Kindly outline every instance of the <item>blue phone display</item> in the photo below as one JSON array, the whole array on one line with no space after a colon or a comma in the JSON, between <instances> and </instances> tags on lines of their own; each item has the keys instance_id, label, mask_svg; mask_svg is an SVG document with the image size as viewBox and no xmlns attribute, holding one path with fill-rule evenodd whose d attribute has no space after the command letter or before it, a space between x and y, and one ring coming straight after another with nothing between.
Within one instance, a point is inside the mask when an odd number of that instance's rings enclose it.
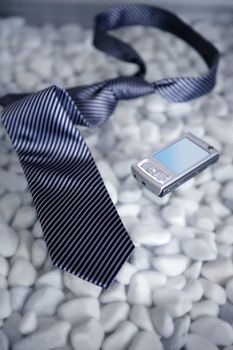
<instances>
[{"instance_id":1,"label":"blue phone display","mask_svg":"<svg viewBox=\"0 0 233 350\"><path fill-rule=\"evenodd\" d=\"M191 167L204 158L210 154L201 147L187 138L184 138L175 143L171 145L159 152L154 154L154 158L158 160L163 164L178 174L186 170Z\"/></svg>"}]
</instances>

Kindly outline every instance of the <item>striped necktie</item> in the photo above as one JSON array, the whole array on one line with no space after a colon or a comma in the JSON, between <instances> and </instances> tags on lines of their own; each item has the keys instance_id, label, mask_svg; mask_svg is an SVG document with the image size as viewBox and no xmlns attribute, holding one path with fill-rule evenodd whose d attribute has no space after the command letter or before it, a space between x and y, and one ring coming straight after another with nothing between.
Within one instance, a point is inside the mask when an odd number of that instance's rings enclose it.
<instances>
[{"instance_id":1,"label":"striped necktie","mask_svg":"<svg viewBox=\"0 0 233 350\"><path fill-rule=\"evenodd\" d=\"M102 125L112 113L118 100L135 98L144 95L156 93L173 102L187 101L208 93L214 86L219 57L219 53L214 46L172 13L154 6L134 4L121 6L102 12L96 17L94 43L97 48L121 60L137 64L140 70L133 76L124 76L90 85L71 88L65 90L56 86L52 86L36 93L7 95L0 98L0 104L5 107L1 116L4 125L11 139L24 171L43 232L51 259L54 265L79 277L105 288L109 287L121 267L133 251L134 246L109 196L89 149L75 125L94 127ZM144 79L146 68L143 59L130 45L113 36L108 31L124 26L139 25L156 27L174 34L188 43L202 56L208 67L208 71L201 76L191 77L166 78L152 83Z\"/></svg>"}]
</instances>

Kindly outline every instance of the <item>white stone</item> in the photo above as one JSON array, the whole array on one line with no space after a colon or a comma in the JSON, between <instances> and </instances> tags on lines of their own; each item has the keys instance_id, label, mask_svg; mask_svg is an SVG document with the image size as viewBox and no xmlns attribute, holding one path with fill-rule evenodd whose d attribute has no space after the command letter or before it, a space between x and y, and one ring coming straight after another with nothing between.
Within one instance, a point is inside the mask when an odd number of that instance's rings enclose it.
<instances>
[{"instance_id":1,"label":"white stone","mask_svg":"<svg viewBox=\"0 0 233 350\"><path fill-rule=\"evenodd\" d=\"M0 255L2 255L4 257L10 257L14 255L16 251L18 243L18 238L14 231L6 224L2 222L0 222L0 243L1 241L0 248Z\"/></svg>"},{"instance_id":2,"label":"white stone","mask_svg":"<svg viewBox=\"0 0 233 350\"><path fill-rule=\"evenodd\" d=\"M137 275L143 277L141 278L145 279L151 291L155 290L157 288L165 286L165 285L167 281L167 276L162 273L156 271L150 270L146 270L148 271L142 271L137 273Z\"/></svg>"},{"instance_id":3,"label":"white stone","mask_svg":"<svg viewBox=\"0 0 233 350\"><path fill-rule=\"evenodd\" d=\"M168 276L166 286L167 288L171 288L180 290L183 289L186 283L186 280L184 276L183 275L179 275L181 276L169 277Z\"/></svg>"},{"instance_id":4,"label":"white stone","mask_svg":"<svg viewBox=\"0 0 233 350\"><path fill-rule=\"evenodd\" d=\"M211 300L203 300L201 301L193 304L192 310L190 311L190 315L193 321L194 320L198 319L201 317L206 316L210 316L217 317L219 312L219 307L217 303Z\"/></svg>"},{"instance_id":5,"label":"white stone","mask_svg":"<svg viewBox=\"0 0 233 350\"><path fill-rule=\"evenodd\" d=\"M233 303L233 278L231 278L231 279L227 281L226 288L226 292L227 298L231 301L229 302Z\"/></svg>"},{"instance_id":6,"label":"white stone","mask_svg":"<svg viewBox=\"0 0 233 350\"><path fill-rule=\"evenodd\" d=\"M0 289L0 319L4 319L10 316L11 312L10 296L8 291L4 289Z\"/></svg>"},{"instance_id":7,"label":"white stone","mask_svg":"<svg viewBox=\"0 0 233 350\"><path fill-rule=\"evenodd\" d=\"M160 305L164 307L170 314L173 317L180 317L190 311L192 307L192 303L188 295L182 291L170 288L164 287L163 288L159 288L154 291L153 296L155 305Z\"/></svg>"},{"instance_id":8,"label":"white stone","mask_svg":"<svg viewBox=\"0 0 233 350\"><path fill-rule=\"evenodd\" d=\"M128 158L130 159L119 160L121 161L116 161L113 165L113 170L116 175L119 179L123 179L127 177L127 176L131 174L131 165L137 161L133 158ZM130 144L127 141L128 145Z\"/></svg>"},{"instance_id":9,"label":"white stone","mask_svg":"<svg viewBox=\"0 0 233 350\"><path fill-rule=\"evenodd\" d=\"M201 261L197 261L195 262L191 265L187 269L184 273L184 276L188 279L193 278L197 278L195 279L199 278L202 266L203 263Z\"/></svg>"},{"instance_id":10,"label":"white stone","mask_svg":"<svg viewBox=\"0 0 233 350\"><path fill-rule=\"evenodd\" d=\"M184 239L193 238L194 236L193 228L188 226L184 227L176 226L174 225L170 227L170 231L171 231L173 237L177 239Z\"/></svg>"},{"instance_id":11,"label":"white stone","mask_svg":"<svg viewBox=\"0 0 233 350\"><path fill-rule=\"evenodd\" d=\"M192 323L190 329L191 333L197 334L206 338L213 343L217 345L221 345L226 346L232 344L233 340L233 330L231 325L230 325L226 322L217 318L210 316L203 316L205 317L201 317Z\"/></svg>"},{"instance_id":12,"label":"white stone","mask_svg":"<svg viewBox=\"0 0 233 350\"><path fill-rule=\"evenodd\" d=\"M170 241L171 237L171 235L169 231L160 227L152 227L152 226L148 224L149 225L139 225L132 230L131 234L132 240L140 244L158 246L166 244Z\"/></svg>"},{"instance_id":13,"label":"white stone","mask_svg":"<svg viewBox=\"0 0 233 350\"><path fill-rule=\"evenodd\" d=\"M218 348L211 342L205 338L195 334L188 334L187 339L187 341L185 345L185 349L190 350L198 350L196 349L203 350L218 350Z\"/></svg>"},{"instance_id":14,"label":"white stone","mask_svg":"<svg viewBox=\"0 0 233 350\"><path fill-rule=\"evenodd\" d=\"M10 342L10 344L12 344L19 340L21 337L21 335L18 328L19 328L20 321L22 316L21 315L21 314L16 312L12 312L10 316L6 319L5 320L3 324L3 330L6 334Z\"/></svg>"},{"instance_id":15,"label":"white stone","mask_svg":"<svg viewBox=\"0 0 233 350\"><path fill-rule=\"evenodd\" d=\"M20 196L16 193L7 193L9 194L5 194L1 199L0 204L0 212L6 220L9 223L12 219L20 205L21 201L21 200Z\"/></svg>"},{"instance_id":16,"label":"white stone","mask_svg":"<svg viewBox=\"0 0 233 350\"><path fill-rule=\"evenodd\" d=\"M114 283L113 283L109 289L103 290L101 295L100 296L100 301L104 304L113 302L118 301L126 301L126 299L125 286L122 284L116 282Z\"/></svg>"},{"instance_id":17,"label":"white stone","mask_svg":"<svg viewBox=\"0 0 233 350\"><path fill-rule=\"evenodd\" d=\"M128 350L141 350L150 349L163 350L163 347L157 334L151 331L147 331L145 330L140 332L135 336L133 341L129 347Z\"/></svg>"},{"instance_id":18,"label":"white stone","mask_svg":"<svg viewBox=\"0 0 233 350\"><path fill-rule=\"evenodd\" d=\"M8 275L9 269L9 265L7 260L2 256L0 256L0 275L4 277L6 277Z\"/></svg>"},{"instance_id":19,"label":"white stone","mask_svg":"<svg viewBox=\"0 0 233 350\"><path fill-rule=\"evenodd\" d=\"M0 186L4 188L6 190L10 192L23 192L25 191L27 187L27 183L25 178L23 177L25 176L20 176L14 173L1 169L0 170Z\"/></svg>"},{"instance_id":20,"label":"white stone","mask_svg":"<svg viewBox=\"0 0 233 350\"><path fill-rule=\"evenodd\" d=\"M227 181L232 180L233 176L233 165L231 164L226 164L228 165L223 165L220 167L218 167L213 170L213 174L216 181L220 182L224 182Z\"/></svg>"},{"instance_id":21,"label":"white stone","mask_svg":"<svg viewBox=\"0 0 233 350\"><path fill-rule=\"evenodd\" d=\"M8 284L6 278L0 275L0 289L7 289Z\"/></svg>"},{"instance_id":22,"label":"white stone","mask_svg":"<svg viewBox=\"0 0 233 350\"><path fill-rule=\"evenodd\" d=\"M162 246L157 247L154 249L155 255L168 255L179 254L181 250L180 245L180 241L178 239L174 238L172 238L168 243Z\"/></svg>"},{"instance_id":23,"label":"white stone","mask_svg":"<svg viewBox=\"0 0 233 350\"><path fill-rule=\"evenodd\" d=\"M226 302L226 296L227 290L226 288L226 293L224 289L224 288L216 283L213 282L203 278L200 278L200 283L202 284L204 292L204 296L208 299L209 299L215 302L220 305L224 305Z\"/></svg>"},{"instance_id":24,"label":"white stone","mask_svg":"<svg viewBox=\"0 0 233 350\"><path fill-rule=\"evenodd\" d=\"M52 61L50 57L44 57L40 55L38 56L36 55L30 60L29 65L33 72L37 74L42 78L48 79L51 75L52 71Z\"/></svg>"},{"instance_id":25,"label":"white stone","mask_svg":"<svg viewBox=\"0 0 233 350\"><path fill-rule=\"evenodd\" d=\"M183 289L184 292L189 296L191 301L193 302L197 302L198 301L202 298L203 294L203 287L201 283L198 280L194 279L190 279L186 284Z\"/></svg>"},{"instance_id":26,"label":"white stone","mask_svg":"<svg viewBox=\"0 0 233 350\"><path fill-rule=\"evenodd\" d=\"M220 243L225 243L231 245L233 244L233 225L224 225L216 230L216 241Z\"/></svg>"},{"instance_id":27,"label":"white stone","mask_svg":"<svg viewBox=\"0 0 233 350\"><path fill-rule=\"evenodd\" d=\"M151 264L151 259L152 253L151 255L150 251L143 247L135 247L135 248L132 254L132 263L136 268L137 270L141 270L150 268Z\"/></svg>"},{"instance_id":28,"label":"white stone","mask_svg":"<svg viewBox=\"0 0 233 350\"><path fill-rule=\"evenodd\" d=\"M146 96L144 100L145 102L145 108L150 112L157 113L159 114L164 112L167 106L167 102L160 96L156 95L153 94L153 95Z\"/></svg>"},{"instance_id":29,"label":"white stone","mask_svg":"<svg viewBox=\"0 0 233 350\"><path fill-rule=\"evenodd\" d=\"M135 304L139 304L147 306L150 306L152 303L152 295L147 281L145 277L139 274L135 274L132 278L129 287L127 295L127 299L129 303L133 305Z\"/></svg>"},{"instance_id":30,"label":"white stone","mask_svg":"<svg viewBox=\"0 0 233 350\"><path fill-rule=\"evenodd\" d=\"M25 230L18 232L19 240L19 244L16 252L13 258L14 258L14 261L17 258L22 258L28 260L32 259L31 258L31 249L33 242L33 238L31 234L31 232Z\"/></svg>"},{"instance_id":31,"label":"white stone","mask_svg":"<svg viewBox=\"0 0 233 350\"><path fill-rule=\"evenodd\" d=\"M137 217L140 212L141 209L139 205L137 204L121 204L117 206L117 211L120 217L129 216Z\"/></svg>"},{"instance_id":32,"label":"white stone","mask_svg":"<svg viewBox=\"0 0 233 350\"><path fill-rule=\"evenodd\" d=\"M47 255L47 247L45 241L42 239L36 239L33 243L32 247L31 256L33 265L38 269L42 267L45 262Z\"/></svg>"},{"instance_id":33,"label":"white stone","mask_svg":"<svg viewBox=\"0 0 233 350\"><path fill-rule=\"evenodd\" d=\"M186 222L185 216L185 212L183 208L183 207L180 206L168 205L164 207L164 208L161 212L161 214L165 222L172 225L185 226L185 220Z\"/></svg>"},{"instance_id":34,"label":"white stone","mask_svg":"<svg viewBox=\"0 0 233 350\"><path fill-rule=\"evenodd\" d=\"M233 277L233 266L232 262L230 258L222 257L218 257L216 260L208 262L205 263L202 268L201 271L202 276L210 280L219 284L225 284L228 280L229 278Z\"/></svg>"},{"instance_id":35,"label":"white stone","mask_svg":"<svg viewBox=\"0 0 233 350\"><path fill-rule=\"evenodd\" d=\"M103 327L106 332L110 332L114 331L121 321L127 320L129 311L129 306L127 303L123 302L115 302L113 303L107 304L103 306L101 310L100 321Z\"/></svg>"},{"instance_id":36,"label":"white stone","mask_svg":"<svg viewBox=\"0 0 233 350\"><path fill-rule=\"evenodd\" d=\"M23 286L27 287L32 285L35 281L36 277L36 272L34 268L30 262L24 259L20 258L19 258L15 260L13 265L10 270L8 279L10 287L11 286Z\"/></svg>"},{"instance_id":37,"label":"white stone","mask_svg":"<svg viewBox=\"0 0 233 350\"><path fill-rule=\"evenodd\" d=\"M9 341L7 336L1 328L0 330L0 349L3 350L8 350L9 348Z\"/></svg>"},{"instance_id":38,"label":"white stone","mask_svg":"<svg viewBox=\"0 0 233 350\"><path fill-rule=\"evenodd\" d=\"M148 120L145 120L140 123L140 128L141 138L143 142L150 144L153 146L160 138L160 134L159 127L154 123Z\"/></svg>"},{"instance_id":39,"label":"white stone","mask_svg":"<svg viewBox=\"0 0 233 350\"><path fill-rule=\"evenodd\" d=\"M51 325L40 330L17 341L13 346L13 350L45 350L58 348L62 348L66 345L69 332L71 327L68 322L64 321L56 321Z\"/></svg>"},{"instance_id":40,"label":"white stone","mask_svg":"<svg viewBox=\"0 0 233 350\"><path fill-rule=\"evenodd\" d=\"M183 255L177 255L179 254L175 255L170 255L154 257L152 261L153 266L159 271L170 277L174 276L178 276L184 272L187 268L190 262L189 258Z\"/></svg>"},{"instance_id":41,"label":"white stone","mask_svg":"<svg viewBox=\"0 0 233 350\"><path fill-rule=\"evenodd\" d=\"M50 316L54 315L57 309L57 308L61 303L63 301L64 295L62 291L58 289L53 288L53 287L46 286L40 288L32 293L27 300L24 307L24 312L31 311L35 311L38 317L46 316Z\"/></svg>"},{"instance_id":42,"label":"white stone","mask_svg":"<svg viewBox=\"0 0 233 350\"><path fill-rule=\"evenodd\" d=\"M124 322L120 323L115 332L110 335L104 340L102 348L104 350L123 350L127 349L130 343L136 334L137 332L137 328L134 324L129 321L122 321Z\"/></svg>"},{"instance_id":43,"label":"white stone","mask_svg":"<svg viewBox=\"0 0 233 350\"><path fill-rule=\"evenodd\" d=\"M42 238L43 236L43 234L41 226L39 221L35 221L37 222L35 223L32 231L34 237L37 238Z\"/></svg>"},{"instance_id":44,"label":"white stone","mask_svg":"<svg viewBox=\"0 0 233 350\"><path fill-rule=\"evenodd\" d=\"M190 319L188 315L185 316L180 318L175 319L174 322L174 331L170 338L164 339L163 344L165 349L170 350L178 350L182 349L186 342L190 325Z\"/></svg>"},{"instance_id":45,"label":"white stone","mask_svg":"<svg viewBox=\"0 0 233 350\"><path fill-rule=\"evenodd\" d=\"M216 259L217 255L217 248L215 243L214 241L207 238L200 238L196 237L193 239L187 239L182 241L182 248L185 254L189 257L195 260L205 261L212 260Z\"/></svg>"},{"instance_id":46,"label":"white stone","mask_svg":"<svg viewBox=\"0 0 233 350\"><path fill-rule=\"evenodd\" d=\"M31 291L31 289L26 287L21 286L17 286L12 288L11 288L9 292L10 294L10 299L11 303L12 311L21 311L25 302Z\"/></svg>"},{"instance_id":47,"label":"white stone","mask_svg":"<svg viewBox=\"0 0 233 350\"><path fill-rule=\"evenodd\" d=\"M12 223L12 226L16 229L18 230L30 228L32 226L36 219L36 213L34 208L33 207L25 206L26 207L21 207L17 212Z\"/></svg>"},{"instance_id":48,"label":"white stone","mask_svg":"<svg viewBox=\"0 0 233 350\"><path fill-rule=\"evenodd\" d=\"M79 297L88 296L96 298L100 295L102 289L98 286L90 283L84 280L79 278L72 274L65 272L64 273L64 283L65 287L69 289L73 294Z\"/></svg>"},{"instance_id":49,"label":"white stone","mask_svg":"<svg viewBox=\"0 0 233 350\"><path fill-rule=\"evenodd\" d=\"M169 338L172 334L174 330L174 326L173 321L170 315L165 308L161 306L157 306L151 311L151 315L154 326L157 332L164 338Z\"/></svg>"},{"instance_id":50,"label":"white stone","mask_svg":"<svg viewBox=\"0 0 233 350\"><path fill-rule=\"evenodd\" d=\"M118 282L126 285L130 283L131 278L136 271L137 271L135 267L131 264L127 262L126 261L119 271L116 277L116 279Z\"/></svg>"},{"instance_id":51,"label":"white stone","mask_svg":"<svg viewBox=\"0 0 233 350\"><path fill-rule=\"evenodd\" d=\"M63 285L62 274L60 270L56 269L48 272L42 275L37 279L35 284L36 288L43 286L50 286L59 289L63 289Z\"/></svg>"},{"instance_id":52,"label":"white stone","mask_svg":"<svg viewBox=\"0 0 233 350\"><path fill-rule=\"evenodd\" d=\"M82 324L84 322L89 318L94 318L99 319L100 315L100 311L99 304L98 300L96 298L86 297L80 297L80 298L67 301L59 307L57 312L58 318L66 320L71 324L75 326L78 325Z\"/></svg>"},{"instance_id":53,"label":"white stone","mask_svg":"<svg viewBox=\"0 0 233 350\"><path fill-rule=\"evenodd\" d=\"M35 331L37 327L37 317L35 312L34 311L30 311L26 313L25 313L22 318L20 322L19 329L19 330L22 335L26 335L31 333Z\"/></svg>"},{"instance_id":54,"label":"white stone","mask_svg":"<svg viewBox=\"0 0 233 350\"><path fill-rule=\"evenodd\" d=\"M101 325L96 319L92 318L82 325L72 330L71 335L71 343L73 347L74 350L99 350L101 347L102 342L104 337L104 333L103 329Z\"/></svg>"},{"instance_id":55,"label":"white stone","mask_svg":"<svg viewBox=\"0 0 233 350\"><path fill-rule=\"evenodd\" d=\"M133 305L130 311L129 319L138 327L143 330L146 330L151 331L154 329L151 318L150 317L149 309L142 305Z\"/></svg>"}]
</instances>

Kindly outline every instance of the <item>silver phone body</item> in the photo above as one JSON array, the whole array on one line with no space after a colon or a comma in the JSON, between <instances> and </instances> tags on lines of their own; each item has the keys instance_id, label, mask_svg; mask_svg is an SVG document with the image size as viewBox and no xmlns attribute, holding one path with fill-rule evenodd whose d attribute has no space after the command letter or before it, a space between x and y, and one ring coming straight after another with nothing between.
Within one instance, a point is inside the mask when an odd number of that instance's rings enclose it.
<instances>
[{"instance_id":1,"label":"silver phone body","mask_svg":"<svg viewBox=\"0 0 233 350\"><path fill-rule=\"evenodd\" d=\"M219 152L212 146L208 144L204 141L196 136L190 133L185 133L180 137L172 142L163 147L158 151L154 153L149 155L139 162L132 165L131 170L134 177L147 189L160 197L162 197L176 188L209 166L217 161L219 157ZM190 167L179 173L176 172L157 159L155 159L156 154L157 154L171 146L174 145L185 138L192 142L203 149L208 153L204 158L199 161L195 163Z\"/></svg>"}]
</instances>

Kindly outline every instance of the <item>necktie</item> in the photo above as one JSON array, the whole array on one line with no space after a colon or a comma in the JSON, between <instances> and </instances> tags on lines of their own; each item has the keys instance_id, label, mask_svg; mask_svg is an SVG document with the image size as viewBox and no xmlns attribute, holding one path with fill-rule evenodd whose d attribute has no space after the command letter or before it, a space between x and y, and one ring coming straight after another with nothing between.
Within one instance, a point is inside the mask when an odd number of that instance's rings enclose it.
<instances>
[{"instance_id":1,"label":"necktie","mask_svg":"<svg viewBox=\"0 0 233 350\"><path fill-rule=\"evenodd\" d=\"M54 265L79 277L105 288L109 287L123 264L133 251L134 246L108 194L89 149L75 125L80 125L93 128L101 125L110 117L119 99L130 99L149 94L156 93L173 102L187 101L208 93L214 86L219 57L219 53L214 46L176 16L168 11L149 5L134 4L121 6L102 12L96 17L94 43L97 48L121 60L137 64L139 68L135 76L123 76L86 86L75 87L65 90L56 86L52 86L36 93L7 95L0 98L0 104L5 107L1 116L4 125L11 139L24 171L40 222L51 259ZM142 57L129 45L107 31L138 24L156 27L174 34L185 41L198 51L208 65L208 71L201 76L168 78L153 82L147 82L144 78L146 67Z\"/></svg>"}]
</instances>

